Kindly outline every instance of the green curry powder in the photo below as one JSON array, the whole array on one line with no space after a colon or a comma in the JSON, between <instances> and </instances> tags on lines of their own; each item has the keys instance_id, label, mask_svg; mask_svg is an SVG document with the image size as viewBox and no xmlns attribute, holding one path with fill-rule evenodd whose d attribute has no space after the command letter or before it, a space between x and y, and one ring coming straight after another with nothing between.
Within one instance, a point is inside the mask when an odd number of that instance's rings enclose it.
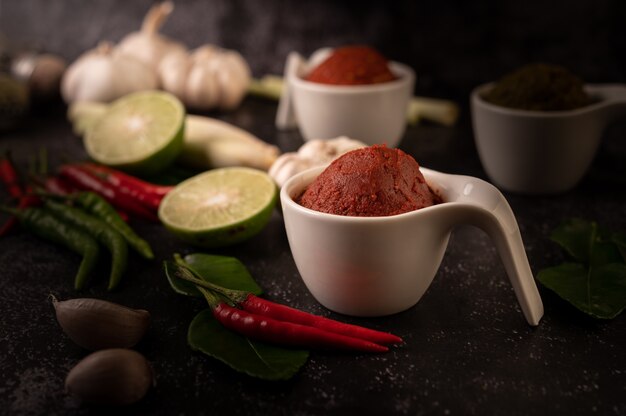
<instances>
[{"instance_id":1,"label":"green curry powder","mask_svg":"<svg viewBox=\"0 0 626 416\"><path fill-rule=\"evenodd\" d=\"M510 108L535 111L559 111L570 110L586 106L591 103L591 99L584 90L582 80L560 66L538 63L527 65L501 78L490 91L483 95L483 99L493 104Z\"/></svg>"}]
</instances>

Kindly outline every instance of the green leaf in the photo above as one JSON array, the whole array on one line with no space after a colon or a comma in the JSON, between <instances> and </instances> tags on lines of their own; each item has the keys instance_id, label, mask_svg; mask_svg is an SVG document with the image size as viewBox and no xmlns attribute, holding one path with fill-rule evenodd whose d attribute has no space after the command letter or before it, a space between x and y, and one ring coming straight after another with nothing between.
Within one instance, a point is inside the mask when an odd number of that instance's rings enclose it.
<instances>
[{"instance_id":1,"label":"green leaf","mask_svg":"<svg viewBox=\"0 0 626 416\"><path fill-rule=\"evenodd\" d=\"M605 264L601 266L589 268L577 263L565 263L561 265L540 271L537 278L540 282L580 310L594 317L602 319L612 319L621 313L626 306L626 265L622 263Z\"/></svg>"},{"instance_id":2,"label":"green leaf","mask_svg":"<svg viewBox=\"0 0 626 416\"><path fill-rule=\"evenodd\" d=\"M262 294L262 290L254 280L244 265L237 259L233 257L196 253L185 256L184 260L193 271L203 279L214 284L230 289L243 290L258 295ZM173 290L178 293L189 296L202 297L201 293L197 289L193 283L184 280L176 277L171 266L166 262L165 269L167 278Z\"/></svg>"},{"instance_id":3,"label":"green leaf","mask_svg":"<svg viewBox=\"0 0 626 416\"><path fill-rule=\"evenodd\" d=\"M176 293L188 296L203 297L203 296L193 283L187 281L183 279L176 277L176 264L171 261L164 261L164 268L166 276L171 287Z\"/></svg>"},{"instance_id":4,"label":"green leaf","mask_svg":"<svg viewBox=\"0 0 626 416\"><path fill-rule=\"evenodd\" d=\"M591 257L590 266L597 267L614 263L623 263L622 257L619 251L617 246L612 242L596 240L592 245L591 252Z\"/></svg>"},{"instance_id":5,"label":"green leaf","mask_svg":"<svg viewBox=\"0 0 626 416\"><path fill-rule=\"evenodd\" d=\"M625 262L626 264L626 234L622 233L613 233L611 237L611 242L613 242L616 246L621 255L623 262Z\"/></svg>"},{"instance_id":6,"label":"green leaf","mask_svg":"<svg viewBox=\"0 0 626 416\"><path fill-rule=\"evenodd\" d=\"M236 370L258 378L269 380L286 380L295 375L308 359L309 353L305 350L282 348L250 340L223 327L214 317L210 309L206 309L198 314L190 324L188 332L188 342L192 349L199 351L218 359Z\"/></svg>"},{"instance_id":7,"label":"green leaf","mask_svg":"<svg viewBox=\"0 0 626 416\"><path fill-rule=\"evenodd\" d=\"M576 260L583 263L589 263L592 245L597 237L598 228L596 223L578 219L571 219L566 221L552 232L551 239L560 245Z\"/></svg>"}]
</instances>

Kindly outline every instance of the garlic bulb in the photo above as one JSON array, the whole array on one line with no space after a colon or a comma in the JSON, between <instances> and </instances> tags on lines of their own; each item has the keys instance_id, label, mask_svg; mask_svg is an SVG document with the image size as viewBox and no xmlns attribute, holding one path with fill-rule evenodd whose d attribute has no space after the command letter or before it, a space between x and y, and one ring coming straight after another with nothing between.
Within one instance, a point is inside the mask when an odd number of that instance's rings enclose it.
<instances>
[{"instance_id":1,"label":"garlic bulb","mask_svg":"<svg viewBox=\"0 0 626 416\"><path fill-rule=\"evenodd\" d=\"M178 51L170 53L163 58L158 70L159 75L163 89L175 95L184 102L186 106L200 110L210 110L216 108L227 110L232 109L239 105L246 93L251 79L251 71L245 59L238 52L223 49L210 45L205 45L188 54Z\"/></svg>"},{"instance_id":2,"label":"garlic bulb","mask_svg":"<svg viewBox=\"0 0 626 416\"><path fill-rule=\"evenodd\" d=\"M158 88L158 79L154 71L133 57L114 51L110 43L103 42L98 47L83 54L68 68L63 77L61 84L61 92L64 99L67 103L82 101L108 102L132 92Z\"/></svg>"},{"instance_id":3,"label":"garlic bulb","mask_svg":"<svg viewBox=\"0 0 626 416\"><path fill-rule=\"evenodd\" d=\"M169 15L173 10L174 6L171 1L166 1L155 5L149 10L145 17L140 31L129 34L119 43L117 47L118 51L124 54L132 56L156 71L163 57L171 53L178 52L185 52L186 48L181 44L161 35L158 31Z\"/></svg>"},{"instance_id":4,"label":"garlic bulb","mask_svg":"<svg viewBox=\"0 0 626 416\"><path fill-rule=\"evenodd\" d=\"M320 139L308 141L295 152L284 153L275 160L268 172L277 184L282 187L287 180L296 174L310 168L328 164L340 156L348 152L359 148L366 147L365 143L342 136L334 139L324 140Z\"/></svg>"}]
</instances>

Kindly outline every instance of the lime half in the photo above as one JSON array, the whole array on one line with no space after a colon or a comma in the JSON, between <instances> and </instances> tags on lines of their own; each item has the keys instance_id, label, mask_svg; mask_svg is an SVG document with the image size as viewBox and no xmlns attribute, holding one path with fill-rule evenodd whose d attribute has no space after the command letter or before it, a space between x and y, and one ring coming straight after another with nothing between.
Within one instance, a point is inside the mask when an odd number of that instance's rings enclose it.
<instances>
[{"instance_id":1,"label":"lime half","mask_svg":"<svg viewBox=\"0 0 626 416\"><path fill-rule=\"evenodd\" d=\"M264 172L250 168L232 167L212 170L202 173L184 181L167 194L160 204L158 214L161 221L170 231L187 242L209 248L225 246L246 240L261 231L269 220L277 200L277 188L270 176Z\"/></svg>"},{"instance_id":2,"label":"lime half","mask_svg":"<svg viewBox=\"0 0 626 416\"><path fill-rule=\"evenodd\" d=\"M185 114L184 107L176 97L168 93L157 91L144 91L125 96L113 102L106 111L85 134L84 141L86 150L90 157L99 163L136 173L149 174L158 172L171 163L182 150Z\"/></svg>"}]
</instances>

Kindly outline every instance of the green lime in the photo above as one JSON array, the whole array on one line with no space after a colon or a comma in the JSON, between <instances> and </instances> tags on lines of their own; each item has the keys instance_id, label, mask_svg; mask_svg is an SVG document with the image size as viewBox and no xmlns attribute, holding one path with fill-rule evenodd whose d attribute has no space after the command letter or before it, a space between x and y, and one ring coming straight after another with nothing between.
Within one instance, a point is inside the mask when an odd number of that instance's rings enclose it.
<instances>
[{"instance_id":1,"label":"green lime","mask_svg":"<svg viewBox=\"0 0 626 416\"><path fill-rule=\"evenodd\" d=\"M156 173L170 164L182 150L185 114L184 107L176 97L166 92L154 91L144 91L124 96L113 102L103 115L88 130L84 138L85 148L90 157L99 163L135 173L146 174Z\"/></svg>"},{"instance_id":2,"label":"green lime","mask_svg":"<svg viewBox=\"0 0 626 416\"><path fill-rule=\"evenodd\" d=\"M187 242L209 248L225 246L246 240L260 232L269 220L277 200L277 188L270 176L264 172L250 168L238 167L210 170L183 181L165 196L159 207L158 216L167 229Z\"/></svg>"}]
</instances>

